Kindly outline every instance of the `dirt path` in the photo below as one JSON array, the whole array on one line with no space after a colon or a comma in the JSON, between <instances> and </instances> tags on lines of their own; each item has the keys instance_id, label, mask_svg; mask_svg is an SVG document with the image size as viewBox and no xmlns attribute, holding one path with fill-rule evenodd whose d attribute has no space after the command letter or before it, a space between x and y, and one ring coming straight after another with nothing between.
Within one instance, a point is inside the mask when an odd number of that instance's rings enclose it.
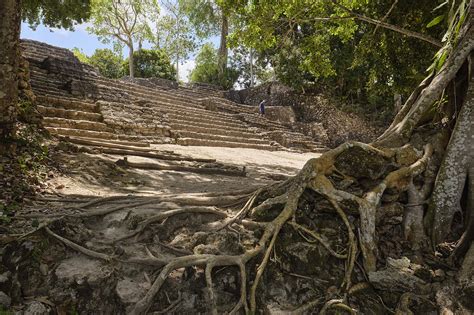
<instances>
[{"instance_id":1,"label":"dirt path","mask_svg":"<svg viewBox=\"0 0 474 315\"><path fill-rule=\"evenodd\" d=\"M49 188L48 193L58 193L62 195L78 195L105 196L121 194L155 195L166 193L202 193L220 191L227 191L258 186L293 175L302 167L307 160L320 155L316 153L301 153L281 151L265 151L253 149L212 147L200 147L169 145L156 145L155 149L170 151L190 157L216 159L217 162L242 168L246 167L247 177L235 177L231 176L198 174L185 172L133 169L129 168L125 169L115 165L115 161L124 157L119 155L103 154L98 155L85 153L65 153L58 156L61 165L65 172L65 175L54 178L48 181ZM148 158L132 156L127 159L132 162L142 162L151 163L157 160Z\"/></svg>"},{"instance_id":2,"label":"dirt path","mask_svg":"<svg viewBox=\"0 0 474 315\"><path fill-rule=\"evenodd\" d=\"M64 151L54 156L65 174L59 175L51 174L46 195L41 196L19 211L17 218L12 224L12 231L33 238L20 247L14 242L5 249L4 263L11 266L10 260L22 255L36 259L23 258L11 280L33 299L20 306L33 314L44 314L55 311L61 314L74 310L84 314L143 314L145 310L137 311L141 302L150 292L160 270L169 260L193 254L238 255L246 248L253 247L257 240L257 235L236 225L231 231L215 229L220 219L233 217L249 196L249 191L295 174L307 160L316 155L284 152L271 152L248 149L166 146L155 147L191 157L216 159L216 162L247 169L247 177L219 175L209 175L186 172L147 170L120 167L115 162L124 156ZM155 297L151 311L173 314L206 313L209 309L203 279L203 270L198 268L178 268L170 274L163 291ZM219 303L225 306L225 312L239 301L239 273L233 266L226 269L216 268L214 277ZM163 163L149 158L129 156L127 160L135 162ZM12 300L21 300L21 296L12 296Z\"/></svg>"}]
</instances>

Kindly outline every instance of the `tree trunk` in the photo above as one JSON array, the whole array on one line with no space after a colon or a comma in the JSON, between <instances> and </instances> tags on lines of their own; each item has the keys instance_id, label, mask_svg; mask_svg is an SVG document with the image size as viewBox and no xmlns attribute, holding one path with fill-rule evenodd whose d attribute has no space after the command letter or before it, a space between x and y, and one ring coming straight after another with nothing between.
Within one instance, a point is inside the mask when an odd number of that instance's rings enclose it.
<instances>
[{"instance_id":1,"label":"tree trunk","mask_svg":"<svg viewBox=\"0 0 474 315\"><path fill-rule=\"evenodd\" d=\"M128 45L129 49L129 76L132 78L136 77L135 76L134 59L133 53L134 53L133 43L132 43Z\"/></svg>"},{"instance_id":2,"label":"tree trunk","mask_svg":"<svg viewBox=\"0 0 474 315\"><path fill-rule=\"evenodd\" d=\"M463 106L460 112L436 180L436 182L427 216L427 225L431 233L432 242L433 246L443 241L446 236L450 231L452 220L456 212L462 212L461 203L461 199L464 188L467 182L467 176L470 162L474 159L473 146L474 148L474 128L473 124L474 118L474 85L470 79L469 88Z\"/></svg>"},{"instance_id":3,"label":"tree trunk","mask_svg":"<svg viewBox=\"0 0 474 315\"><path fill-rule=\"evenodd\" d=\"M219 81L220 81L222 85L224 82L227 65L228 53L227 43L228 29L228 17L223 11L222 17L221 32L219 52L218 61L218 71Z\"/></svg>"},{"instance_id":4,"label":"tree trunk","mask_svg":"<svg viewBox=\"0 0 474 315\"><path fill-rule=\"evenodd\" d=\"M250 48L250 87L252 87L254 86L254 82L253 59L253 50L254 49Z\"/></svg>"},{"instance_id":5,"label":"tree trunk","mask_svg":"<svg viewBox=\"0 0 474 315\"><path fill-rule=\"evenodd\" d=\"M19 56L19 45L21 18L21 13L20 9L21 5L21 0L2 0L0 3L0 91L0 145L5 144L7 139L13 135L16 118L16 105L18 97L18 78Z\"/></svg>"}]
</instances>

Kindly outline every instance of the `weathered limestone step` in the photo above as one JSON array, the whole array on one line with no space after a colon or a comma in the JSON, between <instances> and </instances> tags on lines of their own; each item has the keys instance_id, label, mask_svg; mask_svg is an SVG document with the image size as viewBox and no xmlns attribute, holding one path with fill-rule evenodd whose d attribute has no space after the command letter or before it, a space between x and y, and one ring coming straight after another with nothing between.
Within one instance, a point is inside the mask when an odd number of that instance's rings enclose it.
<instances>
[{"instance_id":1,"label":"weathered limestone step","mask_svg":"<svg viewBox=\"0 0 474 315\"><path fill-rule=\"evenodd\" d=\"M43 106L48 106L56 108L62 108L68 110L73 110L87 112L95 113L99 113L99 107L94 103L86 102L76 98L72 98L62 97L47 95L38 95L37 98L38 103L45 105Z\"/></svg>"},{"instance_id":2,"label":"weathered limestone step","mask_svg":"<svg viewBox=\"0 0 474 315\"><path fill-rule=\"evenodd\" d=\"M104 123L99 122L95 121L81 120L77 120L55 117L44 117L43 121L46 126L53 127L58 127L78 129L97 131L113 132L114 131Z\"/></svg>"},{"instance_id":3,"label":"weathered limestone step","mask_svg":"<svg viewBox=\"0 0 474 315\"><path fill-rule=\"evenodd\" d=\"M209 111L200 111L185 109L181 110L173 109L167 109L170 111L170 115L183 116L188 117L192 117L198 119L205 119L213 121L217 118L219 121L227 123L237 125L242 123L234 118L236 117L217 112Z\"/></svg>"},{"instance_id":4,"label":"weathered limestone step","mask_svg":"<svg viewBox=\"0 0 474 315\"><path fill-rule=\"evenodd\" d=\"M202 125L203 126L226 128L237 130L241 130L243 131L248 130L248 125L242 122L236 121L232 122L226 121L221 120L218 116L210 118L201 118L193 116L187 116L183 114L168 113L168 118L169 116L170 121L183 124L188 124L186 123L192 124L198 126Z\"/></svg>"},{"instance_id":5,"label":"weathered limestone step","mask_svg":"<svg viewBox=\"0 0 474 315\"><path fill-rule=\"evenodd\" d=\"M187 126L192 127L205 128L207 129L212 128L217 129L215 128L223 129L231 131L240 132L252 132L253 129L243 123L236 125L229 125L225 123L222 123L218 121L210 122L202 122L198 120L197 121L193 120L188 120L184 117L177 118L173 117L169 117L171 126L175 126L177 130L178 129L187 129L181 126Z\"/></svg>"},{"instance_id":6,"label":"weathered limestone step","mask_svg":"<svg viewBox=\"0 0 474 315\"><path fill-rule=\"evenodd\" d=\"M200 133L188 131L181 130L179 133L181 137L187 138L202 139L216 140L220 141L231 142L245 143L262 144L268 144L269 142L270 141L264 139L248 138L236 137L220 135L216 135L211 133Z\"/></svg>"},{"instance_id":7,"label":"weathered limestone step","mask_svg":"<svg viewBox=\"0 0 474 315\"><path fill-rule=\"evenodd\" d=\"M231 130L225 127L221 128L215 128L215 125L209 128L203 127L197 127L192 125L186 124L178 124L172 123L171 126L172 130L179 133L185 131L197 132L198 133L212 134L228 136L247 138L253 138L258 137L258 134L246 131L242 131L238 130L237 131Z\"/></svg>"},{"instance_id":8,"label":"weathered limestone step","mask_svg":"<svg viewBox=\"0 0 474 315\"><path fill-rule=\"evenodd\" d=\"M163 88L158 87L154 88L145 87L134 83L125 81L108 79L104 78L93 78L96 82L106 86L116 88L122 90L127 90L132 93L136 96L144 96L144 98L149 98L149 96L154 96L158 98L164 97L170 100L174 100L179 102L183 102L183 104L191 104L195 105L199 107L200 105L195 98L189 97L181 97L176 95L175 91L169 91Z\"/></svg>"},{"instance_id":9,"label":"weathered limestone step","mask_svg":"<svg viewBox=\"0 0 474 315\"><path fill-rule=\"evenodd\" d=\"M71 110L60 108L50 107L39 105L37 107L39 111L43 116L48 117L54 117L70 119L79 120L85 120L92 121L101 122L103 119L102 115L98 113L79 111L75 110Z\"/></svg>"},{"instance_id":10,"label":"weathered limestone step","mask_svg":"<svg viewBox=\"0 0 474 315\"><path fill-rule=\"evenodd\" d=\"M158 92L154 90L150 91L146 91L141 87L131 87L127 84L118 84L115 82L101 82L100 80L96 80L95 82L98 89L105 91L111 91L114 93L118 91L121 92L126 92L134 97L148 100L168 103L170 105L178 105L187 107L198 108L200 107L203 108L201 104L192 99L184 99L168 93L162 91Z\"/></svg>"},{"instance_id":11,"label":"weathered limestone step","mask_svg":"<svg viewBox=\"0 0 474 315\"><path fill-rule=\"evenodd\" d=\"M72 96L69 92L55 88L51 88L51 89L48 88L36 87L33 85L32 84L32 89L35 95L46 96L51 96L65 98L72 97Z\"/></svg>"},{"instance_id":12,"label":"weathered limestone step","mask_svg":"<svg viewBox=\"0 0 474 315\"><path fill-rule=\"evenodd\" d=\"M177 140L177 144L189 146L205 146L224 147L245 148L249 148L274 151L279 148L276 146L261 144L244 143L236 142L230 142L214 140L199 139L187 138L181 138Z\"/></svg>"},{"instance_id":13,"label":"weathered limestone step","mask_svg":"<svg viewBox=\"0 0 474 315\"><path fill-rule=\"evenodd\" d=\"M107 146L110 144L114 145L115 147L119 146L123 146L125 148L136 147L140 150L143 148L150 148L150 143L136 141L116 140L104 140L95 138L79 137L64 136L60 136L60 138L74 143L83 144L86 142L89 143L94 143L99 146Z\"/></svg>"},{"instance_id":14,"label":"weathered limestone step","mask_svg":"<svg viewBox=\"0 0 474 315\"><path fill-rule=\"evenodd\" d=\"M48 131L54 134L65 136L69 136L80 137L101 139L108 140L118 140L135 141L139 141L151 143L161 143L157 137L134 136L128 135L119 135L112 133L108 132L94 131L78 129L69 128L49 127L45 127Z\"/></svg>"}]
</instances>

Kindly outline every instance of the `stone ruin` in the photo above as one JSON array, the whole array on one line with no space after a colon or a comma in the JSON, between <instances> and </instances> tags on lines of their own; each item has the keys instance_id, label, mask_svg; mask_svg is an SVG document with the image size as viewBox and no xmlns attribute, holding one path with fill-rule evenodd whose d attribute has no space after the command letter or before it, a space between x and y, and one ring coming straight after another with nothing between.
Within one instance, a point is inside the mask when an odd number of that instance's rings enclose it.
<instances>
[{"instance_id":1,"label":"stone ruin","mask_svg":"<svg viewBox=\"0 0 474 315\"><path fill-rule=\"evenodd\" d=\"M299 133L293 132L287 121L275 121L259 117L257 107L240 105L222 98L222 92L208 87L182 87L163 83L161 79L133 79L117 80L105 78L99 75L96 69L79 61L69 50L30 40L22 40L21 44L23 55L29 64L31 86L36 98L37 108L43 116L43 124L50 133L67 138L71 141L88 139L98 141L107 141L122 144L143 146L145 144L174 143L184 145L251 148L269 150L284 149L289 148L307 151L318 151L325 150L325 145ZM286 135L287 140L282 140L282 135ZM216 105L209 107L210 102Z\"/></svg>"}]
</instances>

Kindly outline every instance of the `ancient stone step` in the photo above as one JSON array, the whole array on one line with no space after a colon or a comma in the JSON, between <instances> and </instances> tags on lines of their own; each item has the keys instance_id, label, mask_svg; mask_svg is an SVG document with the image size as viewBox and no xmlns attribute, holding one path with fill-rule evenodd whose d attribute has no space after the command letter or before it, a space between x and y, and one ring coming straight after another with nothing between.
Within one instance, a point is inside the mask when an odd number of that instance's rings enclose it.
<instances>
[{"instance_id":1,"label":"ancient stone step","mask_svg":"<svg viewBox=\"0 0 474 315\"><path fill-rule=\"evenodd\" d=\"M88 130L95 131L99 131L112 132L114 131L104 123L99 122L95 121L81 120L77 120L55 117L44 117L43 122L45 126L52 127L57 127L68 128Z\"/></svg>"},{"instance_id":2,"label":"ancient stone step","mask_svg":"<svg viewBox=\"0 0 474 315\"><path fill-rule=\"evenodd\" d=\"M99 113L99 107L94 103L83 101L79 99L70 97L69 98L65 97L60 97L53 95L37 95L37 102L42 105L46 107L47 106L57 108L62 108L68 110L73 110L85 112L95 113Z\"/></svg>"},{"instance_id":3,"label":"ancient stone step","mask_svg":"<svg viewBox=\"0 0 474 315\"><path fill-rule=\"evenodd\" d=\"M179 131L180 136L185 138L204 139L215 140L219 141L232 142L244 143L263 144L269 144L269 141L264 139L251 138L235 137L222 135L218 135L210 133L202 133L180 130L182 131Z\"/></svg>"},{"instance_id":4,"label":"ancient stone step","mask_svg":"<svg viewBox=\"0 0 474 315\"><path fill-rule=\"evenodd\" d=\"M218 128L215 126L209 125L209 127L201 127L188 124L180 124L172 123L171 125L172 131L180 133L186 131L190 131L192 132L212 134L228 136L247 138L253 138L258 137L258 134L251 132L239 130L232 130L228 128Z\"/></svg>"},{"instance_id":5,"label":"ancient stone step","mask_svg":"<svg viewBox=\"0 0 474 315\"><path fill-rule=\"evenodd\" d=\"M237 127L235 124L231 125L217 121L211 122L202 122L198 120L197 121L193 120L188 120L184 117L180 117L178 118L174 117L170 117L170 126L175 126L176 129L186 129L186 126L192 127L204 128L208 129L209 128L225 129L226 130L238 132L245 132L256 133L252 131L256 128L253 129L244 124L237 124Z\"/></svg>"},{"instance_id":6,"label":"ancient stone step","mask_svg":"<svg viewBox=\"0 0 474 315\"><path fill-rule=\"evenodd\" d=\"M83 120L101 122L103 119L102 115L98 113L79 111L75 110L71 110L60 108L50 107L39 105L37 107L39 111L43 116L48 117L54 117L70 119L79 120Z\"/></svg>"},{"instance_id":7,"label":"ancient stone step","mask_svg":"<svg viewBox=\"0 0 474 315\"><path fill-rule=\"evenodd\" d=\"M233 142L213 140L200 139L186 138L177 139L177 144L191 146L200 146L229 147L246 148L250 148L264 150L270 150L272 151L278 149L278 146L273 146L269 144L257 144L249 143Z\"/></svg>"},{"instance_id":8,"label":"ancient stone step","mask_svg":"<svg viewBox=\"0 0 474 315\"><path fill-rule=\"evenodd\" d=\"M103 79L99 79L95 81L99 89L114 91L125 91L134 97L148 100L160 102L167 103L171 105L179 105L187 107L203 108L201 104L194 99L190 99L179 97L168 92L161 90L160 91L154 90L146 91L148 90L138 86L131 86L131 83L125 83L122 81L110 80L104 81Z\"/></svg>"},{"instance_id":9,"label":"ancient stone step","mask_svg":"<svg viewBox=\"0 0 474 315\"><path fill-rule=\"evenodd\" d=\"M197 117L193 115L178 114L172 113L168 113L168 116L171 122L175 122L178 124L185 124L188 122L193 125L200 126L207 126L211 127L213 126L219 128L227 128L235 130L239 130L244 131L249 129L248 125L242 122L238 121L233 121L221 120L220 116L208 117Z\"/></svg>"},{"instance_id":10,"label":"ancient stone step","mask_svg":"<svg viewBox=\"0 0 474 315\"><path fill-rule=\"evenodd\" d=\"M99 146L103 146L107 147L111 144L115 147L120 147L124 148L137 147L139 151L144 148L150 148L150 143L144 142L135 141L117 140L110 140L112 139L105 140L94 138L82 137L64 136L60 136L60 138L69 141L73 143L81 144L88 143L93 143ZM146 149L147 153L150 149Z\"/></svg>"},{"instance_id":11,"label":"ancient stone step","mask_svg":"<svg viewBox=\"0 0 474 315\"><path fill-rule=\"evenodd\" d=\"M130 135L116 134L108 132L96 131L77 129L69 128L49 127L45 127L48 131L54 134L65 136L83 137L88 138L93 138L107 140L119 140L132 141L152 143L159 143L168 142L164 138L158 137L132 136Z\"/></svg>"}]
</instances>

